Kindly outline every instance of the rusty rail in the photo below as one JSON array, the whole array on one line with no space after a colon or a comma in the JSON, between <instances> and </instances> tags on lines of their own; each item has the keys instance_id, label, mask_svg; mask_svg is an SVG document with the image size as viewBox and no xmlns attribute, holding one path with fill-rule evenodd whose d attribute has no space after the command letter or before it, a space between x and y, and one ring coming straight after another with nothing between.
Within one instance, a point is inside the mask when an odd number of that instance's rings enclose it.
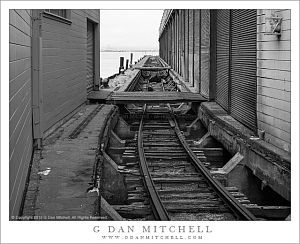
<instances>
[{"instance_id":1,"label":"rusty rail","mask_svg":"<svg viewBox=\"0 0 300 244\"><path fill-rule=\"evenodd\" d=\"M173 118L169 120L171 127L173 127L176 133L178 138L188 154L192 161L192 162L197 169L206 179L209 184L215 191L219 196L228 206L231 209L238 219L243 220L256 220L256 217L245 207L228 192L225 187L222 186L218 181L214 179L208 170L204 165L198 158L197 156L192 150L189 146L180 130L177 122L175 118L173 116Z\"/></svg>"},{"instance_id":2,"label":"rusty rail","mask_svg":"<svg viewBox=\"0 0 300 244\"><path fill-rule=\"evenodd\" d=\"M167 221L171 219L170 218L165 208L162 203L160 198L155 188L155 186L150 174L147 164L144 151L143 144L143 131L142 133L143 125L143 117L142 117L139 128L138 139L138 150L140 161L142 173L144 177L144 181L148 191L153 206L154 214L156 218L163 221Z\"/></svg>"}]
</instances>

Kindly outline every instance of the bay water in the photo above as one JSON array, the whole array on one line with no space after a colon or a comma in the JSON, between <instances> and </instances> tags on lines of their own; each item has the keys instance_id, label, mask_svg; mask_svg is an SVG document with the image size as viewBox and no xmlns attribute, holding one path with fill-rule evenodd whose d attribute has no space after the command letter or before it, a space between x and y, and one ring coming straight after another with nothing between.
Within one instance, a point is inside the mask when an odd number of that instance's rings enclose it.
<instances>
[{"instance_id":1,"label":"bay water","mask_svg":"<svg viewBox=\"0 0 300 244\"><path fill-rule=\"evenodd\" d=\"M103 79L115 74L118 73L120 62L120 57L124 57L124 68L126 64L126 59L128 59L130 64L130 54L133 53L133 64L139 59L145 55L154 55L154 56L158 55L158 51L101 51L100 54L100 77L103 78Z\"/></svg>"}]
</instances>

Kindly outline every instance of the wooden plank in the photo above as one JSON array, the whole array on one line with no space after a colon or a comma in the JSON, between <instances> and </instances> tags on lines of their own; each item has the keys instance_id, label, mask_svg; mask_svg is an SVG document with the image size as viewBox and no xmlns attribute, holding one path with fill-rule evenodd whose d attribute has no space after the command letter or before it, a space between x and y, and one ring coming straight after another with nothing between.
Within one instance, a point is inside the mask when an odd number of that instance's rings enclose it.
<instances>
[{"instance_id":1,"label":"wooden plank","mask_svg":"<svg viewBox=\"0 0 300 244\"><path fill-rule=\"evenodd\" d=\"M18 29L30 36L31 34L30 30L31 20L29 16L27 14L25 10L15 10L16 14L15 18L16 24L15 26L19 28Z\"/></svg>"},{"instance_id":2,"label":"wooden plank","mask_svg":"<svg viewBox=\"0 0 300 244\"><path fill-rule=\"evenodd\" d=\"M278 16L283 18L284 19L289 19L290 21L291 17L291 10L289 9L278 9L274 11L277 15L278 13Z\"/></svg>"},{"instance_id":3,"label":"wooden plank","mask_svg":"<svg viewBox=\"0 0 300 244\"><path fill-rule=\"evenodd\" d=\"M31 69L26 69L26 70L15 78L11 80L10 79L9 86L9 97L12 98L25 83L30 81L31 79Z\"/></svg>"},{"instance_id":4,"label":"wooden plank","mask_svg":"<svg viewBox=\"0 0 300 244\"><path fill-rule=\"evenodd\" d=\"M257 50L264 51L262 50L273 51L290 51L291 49L291 42L289 40L277 41L279 40L275 40L273 41L263 41L257 42Z\"/></svg>"},{"instance_id":5,"label":"wooden plank","mask_svg":"<svg viewBox=\"0 0 300 244\"><path fill-rule=\"evenodd\" d=\"M277 130L287 132L285 133L284 134L288 134L284 136L286 139L287 135L289 135L288 138L290 139L291 125L291 123L275 118L272 116L267 115L260 112L258 112L257 115L258 121L259 121L272 126L273 127L275 127L271 129L275 131L277 128ZM279 138L284 135L283 134L283 132L279 132L281 133L276 136Z\"/></svg>"},{"instance_id":6,"label":"wooden plank","mask_svg":"<svg viewBox=\"0 0 300 244\"><path fill-rule=\"evenodd\" d=\"M109 204L101 195L101 207L113 220L117 221L121 221L126 220Z\"/></svg>"},{"instance_id":7,"label":"wooden plank","mask_svg":"<svg viewBox=\"0 0 300 244\"><path fill-rule=\"evenodd\" d=\"M12 116L15 112L19 106L23 106L25 105L20 102L24 100L26 96L30 96L31 88L31 81L29 80L27 80L19 89L13 96L14 97L10 97L9 106L9 116L11 120Z\"/></svg>"},{"instance_id":8,"label":"wooden plank","mask_svg":"<svg viewBox=\"0 0 300 244\"><path fill-rule=\"evenodd\" d=\"M67 30L70 34L71 35L68 35L61 33L58 34L54 32L50 31L43 31L42 35L44 40L53 40L69 42L70 38L72 38L74 42L85 43L86 41L86 36L80 33L79 35L72 35L72 31L69 32L67 29L66 32Z\"/></svg>"},{"instance_id":9,"label":"wooden plank","mask_svg":"<svg viewBox=\"0 0 300 244\"><path fill-rule=\"evenodd\" d=\"M289 51L267 51L269 50L263 51L259 51L258 49L257 54L257 58L260 59L265 59L282 60L291 60L291 52Z\"/></svg>"},{"instance_id":10,"label":"wooden plank","mask_svg":"<svg viewBox=\"0 0 300 244\"><path fill-rule=\"evenodd\" d=\"M49 40L43 39L43 47L48 48L53 48L57 47L66 48L74 48L74 46L79 44L84 45L86 42L82 40L78 41L75 39L72 40L72 42L68 41L54 40Z\"/></svg>"},{"instance_id":11,"label":"wooden plank","mask_svg":"<svg viewBox=\"0 0 300 244\"><path fill-rule=\"evenodd\" d=\"M134 217L141 218L151 214L151 209L147 206L140 204L132 204L128 205L112 205L112 206L118 213L124 217L132 218Z\"/></svg>"},{"instance_id":12,"label":"wooden plank","mask_svg":"<svg viewBox=\"0 0 300 244\"><path fill-rule=\"evenodd\" d=\"M275 89L278 89L284 91L290 92L291 90L291 82L289 81L278 80L266 78L258 77L257 80L257 85L260 86L267 87Z\"/></svg>"},{"instance_id":13,"label":"wooden plank","mask_svg":"<svg viewBox=\"0 0 300 244\"><path fill-rule=\"evenodd\" d=\"M85 64L85 60L75 60L73 61L66 61L60 62L54 63L56 62L48 63L43 63L42 67L44 71L45 72L49 72L58 70L62 69L73 68L71 69L78 68L78 71L83 70L82 68Z\"/></svg>"},{"instance_id":14,"label":"wooden plank","mask_svg":"<svg viewBox=\"0 0 300 244\"><path fill-rule=\"evenodd\" d=\"M290 71L274 70L258 68L257 71L257 76L265 78L269 78L273 79L282 80L291 81L291 73Z\"/></svg>"},{"instance_id":15,"label":"wooden plank","mask_svg":"<svg viewBox=\"0 0 300 244\"><path fill-rule=\"evenodd\" d=\"M202 147L203 145L203 144L208 137L210 137L210 132L208 132L203 136L202 136L200 140L196 143L193 143L198 146L196 147Z\"/></svg>"},{"instance_id":16,"label":"wooden plank","mask_svg":"<svg viewBox=\"0 0 300 244\"><path fill-rule=\"evenodd\" d=\"M291 71L291 61L289 60L282 61L280 60L262 60L258 59L257 62L257 66L258 68L267 69L280 70Z\"/></svg>"},{"instance_id":17,"label":"wooden plank","mask_svg":"<svg viewBox=\"0 0 300 244\"><path fill-rule=\"evenodd\" d=\"M67 54L75 54L77 50L77 54L85 54L85 46L87 45L81 44L75 44L71 46L73 47L64 48L60 47L47 48L43 48L43 54L45 57L48 56L59 56L63 52Z\"/></svg>"},{"instance_id":18,"label":"wooden plank","mask_svg":"<svg viewBox=\"0 0 300 244\"><path fill-rule=\"evenodd\" d=\"M287 122L291 122L291 113L286 111L283 111L265 104L262 104L258 103L257 106L257 111L267 115L271 116L275 118L280 119Z\"/></svg>"},{"instance_id":19,"label":"wooden plank","mask_svg":"<svg viewBox=\"0 0 300 244\"><path fill-rule=\"evenodd\" d=\"M30 47L31 43L31 39L29 35L23 32L15 27L11 25L9 25L9 41L10 43L14 43L19 45L26 46Z\"/></svg>"},{"instance_id":20,"label":"wooden plank","mask_svg":"<svg viewBox=\"0 0 300 244\"><path fill-rule=\"evenodd\" d=\"M44 20L42 26L43 26L42 31L46 33L48 32L49 33L61 34L62 35L68 31L71 35L76 36L82 36L86 27L84 24L80 27L74 23L72 23L72 27L69 25L61 24L60 22Z\"/></svg>"},{"instance_id":21,"label":"wooden plank","mask_svg":"<svg viewBox=\"0 0 300 244\"><path fill-rule=\"evenodd\" d=\"M21 96L18 100L19 104L17 104L17 107L12 108L12 106L9 107L14 111L11 112L12 114L10 118L9 133L9 135L10 141L11 139L13 144L14 142L13 140L17 138L19 136L20 128L20 127L24 122L26 114L30 112L29 110L31 99L29 92L27 92L27 94L22 97Z\"/></svg>"},{"instance_id":22,"label":"wooden plank","mask_svg":"<svg viewBox=\"0 0 300 244\"><path fill-rule=\"evenodd\" d=\"M278 42L278 36L276 35L267 35L263 33L258 32L257 35L257 41L275 41L277 40ZM291 34L290 30L286 30L288 31L283 31L280 37L281 42L283 40L291 40Z\"/></svg>"},{"instance_id":23,"label":"wooden plank","mask_svg":"<svg viewBox=\"0 0 300 244\"><path fill-rule=\"evenodd\" d=\"M208 213L210 212L217 213L215 212L219 213L230 212L230 210L223 206L217 205L212 206L208 204L209 205L199 204L190 205L186 204L182 204L180 205L166 206L167 211L170 212L178 213L182 212L186 212L193 213L191 212L197 213L201 212Z\"/></svg>"},{"instance_id":24,"label":"wooden plank","mask_svg":"<svg viewBox=\"0 0 300 244\"><path fill-rule=\"evenodd\" d=\"M24 146L26 142L26 139L31 132L31 113L30 106L27 106L27 107L22 116L20 119L20 122L16 128L16 129L11 136L10 134L10 139L9 143L10 149L9 153L10 163L9 168L10 166L10 175L12 176L16 176L17 170L20 166L21 160L24 153Z\"/></svg>"},{"instance_id":25,"label":"wooden plank","mask_svg":"<svg viewBox=\"0 0 300 244\"><path fill-rule=\"evenodd\" d=\"M170 184L177 183L183 184L194 183L201 183L206 182L203 178L195 177L173 177L167 176L169 177L152 177L152 179L154 182L159 184L160 183Z\"/></svg>"},{"instance_id":26,"label":"wooden plank","mask_svg":"<svg viewBox=\"0 0 300 244\"><path fill-rule=\"evenodd\" d=\"M278 102L278 99L273 98L271 97L263 96L259 94L257 96L257 103L266 104L271 104L272 106L272 107L285 111L289 111L290 113L291 109L290 106L291 106L290 102L282 101Z\"/></svg>"},{"instance_id":27,"label":"wooden plank","mask_svg":"<svg viewBox=\"0 0 300 244\"><path fill-rule=\"evenodd\" d=\"M228 174L240 163L241 163L244 158L243 154L242 156L238 151L222 168L221 170L227 174Z\"/></svg>"},{"instance_id":28,"label":"wooden plank","mask_svg":"<svg viewBox=\"0 0 300 244\"><path fill-rule=\"evenodd\" d=\"M14 79L28 69L30 69L31 63L31 59L29 58L24 58L26 59L21 59L13 61L9 63L9 79L12 80Z\"/></svg>"},{"instance_id":29,"label":"wooden plank","mask_svg":"<svg viewBox=\"0 0 300 244\"><path fill-rule=\"evenodd\" d=\"M273 141L282 141L290 143L291 141L291 134L284 131L279 128L273 127L272 126L272 125L265 123L264 122L261 118L259 121L258 119L258 128L266 132L266 135L265 139L267 139L267 136L270 135L273 137L272 140Z\"/></svg>"},{"instance_id":30,"label":"wooden plank","mask_svg":"<svg viewBox=\"0 0 300 244\"><path fill-rule=\"evenodd\" d=\"M70 55L65 52L61 52L65 55L60 57L55 55L51 56L44 56L45 62L42 63L51 64L67 62L86 61L85 56L84 54L76 54L76 53L72 55L72 54Z\"/></svg>"},{"instance_id":31,"label":"wooden plank","mask_svg":"<svg viewBox=\"0 0 300 244\"><path fill-rule=\"evenodd\" d=\"M99 100L97 99L104 100L106 99L111 95L112 91L108 90L101 89L103 90L96 91L92 91L88 94L87 98L90 100Z\"/></svg>"},{"instance_id":32,"label":"wooden plank","mask_svg":"<svg viewBox=\"0 0 300 244\"><path fill-rule=\"evenodd\" d=\"M171 66L161 67L146 67L134 66L134 68L141 70L155 71L164 70L170 70L171 68Z\"/></svg>"},{"instance_id":33,"label":"wooden plank","mask_svg":"<svg viewBox=\"0 0 300 244\"><path fill-rule=\"evenodd\" d=\"M271 144L280 149L282 149L290 153L291 151L291 141L289 140L290 141L285 141L280 138L278 138L272 135L273 134L266 133L265 138L266 141Z\"/></svg>"},{"instance_id":34,"label":"wooden plank","mask_svg":"<svg viewBox=\"0 0 300 244\"><path fill-rule=\"evenodd\" d=\"M26 11L26 10L17 9L13 10L22 18L25 23L29 26L31 25L31 19L27 12Z\"/></svg>"},{"instance_id":35,"label":"wooden plank","mask_svg":"<svg viewBox=\"0 0 300 244\"><path fill-rule=\"evenodd\" d=\"M31 48L26 46L18 45L17 45L13 43L9 43L9 51L10 49L9 57L9 61L16 61L20 59L30 58L31 56Z\"/></svg>"},{"instance_id":36,"label":"wooden plank","mask_svg":"<svg viewBox=\"0 0 300 244\"><path fill-rule=\"evenodd\" d=\"M80 67L80 69L79 70L77 66L74 70L74 67L70 67L66 68L54 70L51 72L44 72L43 75L43 79L47 80L56 79L62 76L63 75L68 75L77 74L81 72L85 72L85 71L84 67ZM45 82L46 84L46 81Z\"/></svg>"},{"instance_id":37,"label":"wooden plank","mask_svg":"<svg viewBox=\"0 0 300 244\"><path fill-rule=\"evenodd\" d=\"M254 206L250 204L246 204L247 209L251 212L257 217L269 219L282 219L282 220L288 217L288 216L291 212L291 210L290 206Z\"/></svg>"},{"instance_id":38,"label":"wooden plank","mask_svg":"<svg viewBox=\"0 0 300 244\"><path fill-rule=\"evenodd\" d=\"M291 100L291 93L292 92L278 89L276 89L268 87L261 86L257 86L257 94L264 96L272 97L276 99L285 101L290 102ZM278 102L280 102L279 100Z\"/></svg>"},{"instance_id":39,"label":"wooden plank","mask_svg":"<svg viewBox=\"0 0 300 244\"><path fill-rule=\"evenodd\" d=\"M26 129L28 134L28 138L24 141L25 149L23 154L21 160L16 159L18 160L15 162L19 162L19 174L14 174L10 169L10 201L10 216L13 215L18 215L20 207L26 180L27 174L32 152L32 139L30 131L30 127L29 125ZM11 188L14 184L14 190L11 189Z\"/></svg>"}]
</instances>

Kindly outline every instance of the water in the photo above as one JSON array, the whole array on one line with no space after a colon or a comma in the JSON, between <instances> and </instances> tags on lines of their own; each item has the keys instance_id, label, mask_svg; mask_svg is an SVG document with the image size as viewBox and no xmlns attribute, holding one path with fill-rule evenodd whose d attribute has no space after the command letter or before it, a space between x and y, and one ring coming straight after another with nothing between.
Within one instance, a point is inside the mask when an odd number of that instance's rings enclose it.
<instances>
[{"instance_id":1,"label":"water","mask_svg":"<svg viewBox=\"0 0 300 244\"><path fill-rule=\"evenodd\" d=\"M134 51L130 52L130 51L119 52L101 51L100 54L100 77L102 78L106 78L114 74L118 73L119 67L120 57L124 57L124 67L126 64L126 59L128 59L130 63L130 53L133 53L133 63L145 55L158 55L158 51Z\"/></svg>"}]
</instances>

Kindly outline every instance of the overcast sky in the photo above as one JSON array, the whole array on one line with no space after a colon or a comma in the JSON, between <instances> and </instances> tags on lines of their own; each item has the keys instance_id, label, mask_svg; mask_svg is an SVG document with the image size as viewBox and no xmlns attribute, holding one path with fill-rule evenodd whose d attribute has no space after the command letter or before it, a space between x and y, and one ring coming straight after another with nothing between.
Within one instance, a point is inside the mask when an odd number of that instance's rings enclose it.
<instances>
[{"instance_id":1,"label":"overcast sky","mask_svg":"<svg viewBox=\"0 0 300 244\"><path fill-rule=\"evenodd\" d=\"M160 21L164 10L100 10L100 43L101 49L134 50L145 50L154 49L158 50L158 38Z\"/></svg>"}]
</instances>

